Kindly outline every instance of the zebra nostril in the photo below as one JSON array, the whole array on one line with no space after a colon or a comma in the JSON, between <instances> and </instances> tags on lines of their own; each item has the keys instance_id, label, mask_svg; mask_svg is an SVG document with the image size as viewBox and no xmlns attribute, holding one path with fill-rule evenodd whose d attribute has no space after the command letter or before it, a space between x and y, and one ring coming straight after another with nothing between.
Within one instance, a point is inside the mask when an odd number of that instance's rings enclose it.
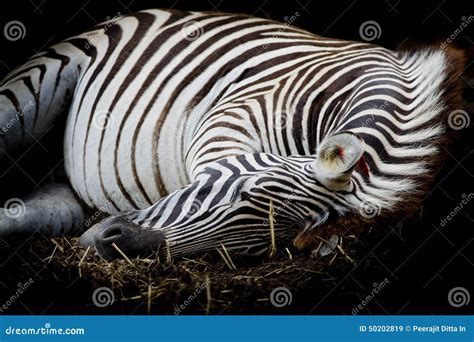
<instances>
[{"instance_id":1,"label":"zebra nostril","mask_svg":"<svg viewBox=\"0 0 474 342\"><path fill-rule=\"evenodd\" d=\"M106 260L110 260L118 258L123 258L125 254L128 258L134 258L140 256L145 257L154 252L160 247L161 243L165 240L163 232L143 229L129 220L122 216L116 216L107 219L100 223L95 235L93 239L96 250L99 255Z\"/></svg>"},{"instance_id":2,"label":"zebra nostril","mask_svg":"<svg viewBox=\"0 0 474 342\"><path fill-rule=\"evenodd\" d=\"M94 245L97 251L100 256L107 260L111 260L120 257L116 249L118 248L124 253L129 254L129 245L130 243L127 238L130 234L127 231L127 227L119 224L114 223L114 224L102 228L102 230L95 236L94 241Z\"/></svg>"},{"instance_id":3,"label":"zebra nostril","mask_svg":"<svg viewBox=\"0 0 474 342\"><path fill-rule=\"evenodd\" d=\"M124 233L124 231L122 227L116 225L114 226L109 227L102 232L101 237L102 241L105 242L112 242L117 240L121 238Z\"/></svg>"}]
</instances>

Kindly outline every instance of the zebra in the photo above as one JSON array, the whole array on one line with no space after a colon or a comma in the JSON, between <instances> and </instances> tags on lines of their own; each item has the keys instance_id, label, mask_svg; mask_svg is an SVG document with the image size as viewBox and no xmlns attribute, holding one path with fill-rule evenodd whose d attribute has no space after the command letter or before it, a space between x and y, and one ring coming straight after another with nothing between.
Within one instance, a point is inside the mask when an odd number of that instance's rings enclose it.
<instances>
[{"instance_id":1,"label":"zebra","mask_svg":"<svg viewBox=\"0 0 474 342\"><path fill-rule=\"evenodd\" d=\"M21 215L13 215L14 207L0 211L0 237L37 233L48 236L81 235L80 244L94 247L102 258L143 257L155 253L176 257L222 248L245 255L260 255L276 246L294 244L299 248L314 249L318 244L359 231L380 219L411 214L417 209L429 189L450 136L446 115L460 105L458 78L462 70L463 57L457 50L426 48L413 51L393 51L372 44L321 37L290 25L240 14L178 11L150 9L113 19L42 51L4 77L0 90L0 148L3 160L14 159L14 153L30 148L62 115L67 115L64 136L64 164L70 184L50 184L26 197ZM83 232L89 215L98 211L109 216Z\"/></svg>"}]
</instances>

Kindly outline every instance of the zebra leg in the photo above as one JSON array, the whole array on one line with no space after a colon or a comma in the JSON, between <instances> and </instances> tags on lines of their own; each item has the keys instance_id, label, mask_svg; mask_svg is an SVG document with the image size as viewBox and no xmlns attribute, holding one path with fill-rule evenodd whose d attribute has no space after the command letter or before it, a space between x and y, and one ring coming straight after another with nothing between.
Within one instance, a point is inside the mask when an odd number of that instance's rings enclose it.
<instances>
[{"instance_id":1,"label":"zebra leg","mask_svg":"<svg viewBox=\"0 0 474 342\"><path fill-rule=\"evenodd\" d=\"M48 237L54 237L66 235L76 235L83 229L85 220L85 214L81 205L68 185L60 184L50 184L42 190L36 191L28 196L24 200L18 199L11 199L6 202L4 208L0 208L0 237L21 236L39 233Z\"/></svg>"}]
</instances>

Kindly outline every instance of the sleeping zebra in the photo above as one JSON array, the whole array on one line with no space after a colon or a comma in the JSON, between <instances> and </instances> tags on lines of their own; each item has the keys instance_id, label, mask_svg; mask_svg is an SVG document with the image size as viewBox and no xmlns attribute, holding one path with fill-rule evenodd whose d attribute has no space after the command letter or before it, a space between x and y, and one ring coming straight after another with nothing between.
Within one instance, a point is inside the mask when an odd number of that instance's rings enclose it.
<instances>
[{"instance_id":1,"label":"sleeping zebra","mask_svg":"<svg viewBox=\"0 0 474 342\"><path fill-rule=\"evenodd\" d=\"M381 218L406 216L416 210L429 188L448 137L447 114L458 106L457 79L462 69L462 58L458 52L429 49L407 52L395 52L370 44L319 37L306 31L269 20L234 14L146 10L101 24L87 32L64 41L34 56L24 65L12 71L4 78L0 88L0 160L14 159L14 153L28 149L63 115L67 115L64 137L64 163L70 184L52 184L26 197L24 215L12 215L8 207L0 211L0 237L38 232L47 236L78 235L83 231L89 216L101 211L109 216L85 232L80 241L83 245L93 245L103 258L146 256L153 252L177 256L224 247L236 253L257 255L269 250L273 237L278 248L293 242L299 248L314 248L324 241L356 232Z\"/></svg>"}]
</instances>

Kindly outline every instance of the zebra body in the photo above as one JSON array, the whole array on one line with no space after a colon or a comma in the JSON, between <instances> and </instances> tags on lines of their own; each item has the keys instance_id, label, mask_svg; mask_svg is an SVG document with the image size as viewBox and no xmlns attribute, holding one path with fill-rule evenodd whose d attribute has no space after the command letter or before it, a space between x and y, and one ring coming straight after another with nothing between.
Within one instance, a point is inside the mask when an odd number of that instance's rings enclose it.
<instances>
[{"instance_id":1,"label":"zebra body","mask_svg":"<svg viewBox=\"0 0 474 342\"><path fill-rule=\"evenodd\" d=\"M435 143L445 132L443 116L451 102L443 88L450 75L449 58L443 51L395 52L374 45L319 37L305 31L267 20L242 15L148 10L129 15L53 46L7 76L1 88L4 122L14 118L19 109L31 104L17 125L1 136L0 147L6 151L31 144L29 135L38 137L52 124L63 109L69 107L64 144L65 167L73 189L89 208L96 208L113 215L94 231L97 249L105 251L112 241L136 240L136 246L122 249L139 254L147 239L136 236L138 230L153 232L155 247L166 240L175 255L209 249L224 244L233 249L245 252L267 248L269 232L266 221L271 200L280 214L275 218L278 238L294 238L298 233L323 224L330 217L356 213L366 202L375 203L381 212L400 211L400 202L421 195L426 184L418 182L420 174L430 172L430 160L440 151ZM118 227L122 237L101 235Z\"/></svg>"}]
</instances>

